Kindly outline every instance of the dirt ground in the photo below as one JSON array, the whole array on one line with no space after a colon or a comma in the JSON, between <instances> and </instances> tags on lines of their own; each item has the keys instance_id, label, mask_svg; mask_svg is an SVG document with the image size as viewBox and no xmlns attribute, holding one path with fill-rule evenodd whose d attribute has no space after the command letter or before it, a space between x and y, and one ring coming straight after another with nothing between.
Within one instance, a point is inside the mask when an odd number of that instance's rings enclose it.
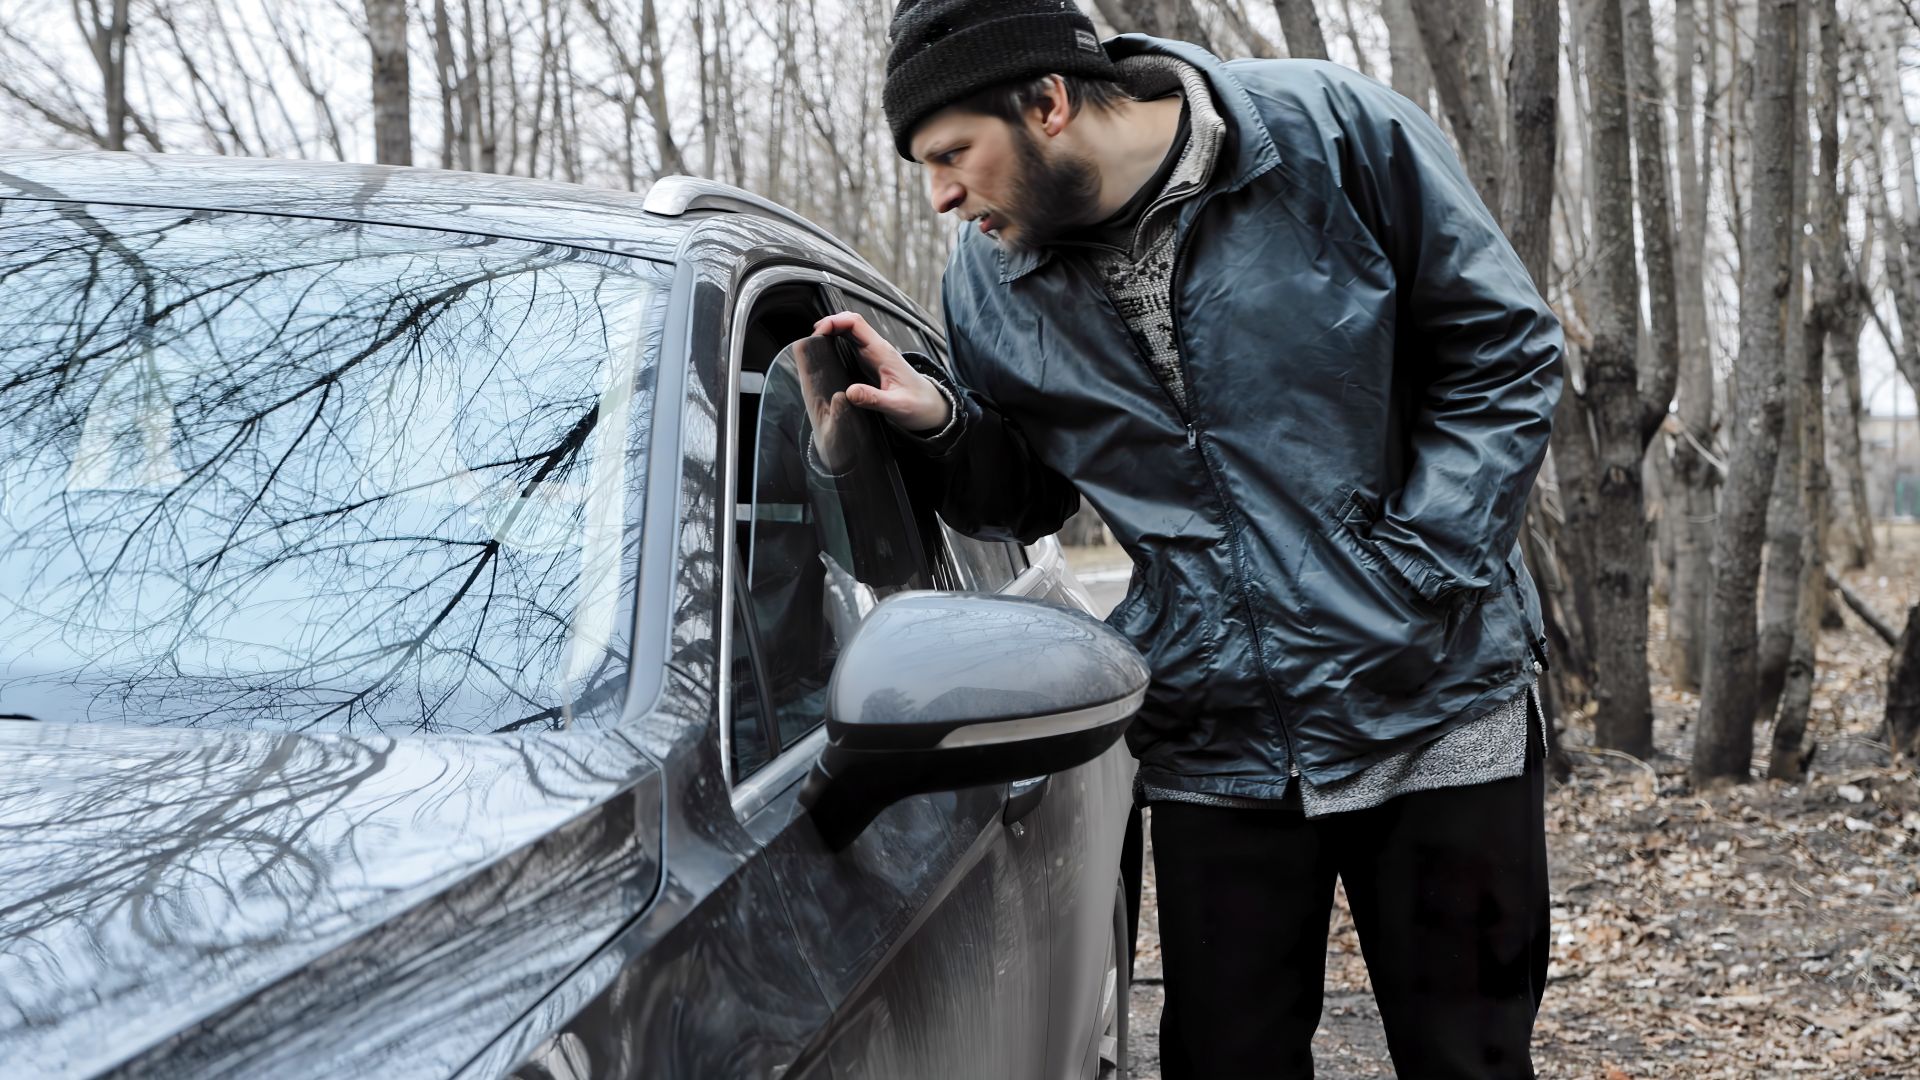
<instances>
[{"instance_id":1,"label":"dirt ground","mask_svg":"<svg viewBox=\"0 0 1920 1080\"><path fill-rule=\"evenodd\" d=\"M1848 612L1845 628L1824 633L1810 735L1819 745L1808 784L1792 786L1764 780L1722 791L1695 793L1685 777L1697 697L1672 690L1658 661L1665 648L1665 611L1655 608L1652 633L1657 756L1645 764L1591 749L1586 717L1568 717L1563 738L1573 764L1572 777L1547 794L1555 949L1534 1045L1540 1076L1605 1079L1805 1077L1920 1077L1920 782L1911 763L1893 764L1880 732L1887 647ZM1316 1076L1338 1080L1393 1076L1353 927L1341 897L1330 935L1326 1003L1315 1044ZM1920 525L1878 529L1882 555L1872 570L1842 576L1896 628L1920 590ZM1149 868L1131 1010L1135 1078L1158 1080L1159 953ZM1071 559L1086 577L1111 579L1124 559L1109 549L1077 549ZM1094 585L1095 596L1111 603L1118 591ZM1760 731L1755 742L1764 756L1770 733Z\"/></svg>"}]
</instances>

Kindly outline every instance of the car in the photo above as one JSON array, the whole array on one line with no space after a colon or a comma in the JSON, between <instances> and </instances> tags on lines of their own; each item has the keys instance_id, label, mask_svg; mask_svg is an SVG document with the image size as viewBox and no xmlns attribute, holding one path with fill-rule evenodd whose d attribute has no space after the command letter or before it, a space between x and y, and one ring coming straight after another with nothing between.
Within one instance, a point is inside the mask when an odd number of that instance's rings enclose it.
<instances>
[{"instance_id":1,"label":"car","mask_svg":"<svg viewBox=\"0 0 1920 1080\"><path fill-rule=\"evenodd\" d=\"M426 169L60 151L0 153L0 774L0 1054L9 1076L1049 1078L1121 1075L1131 939L1121 861L1134 767L1119 739L1147 686L1140 656L1093 615L1058 546L959 536L927 504L926 465L869 414L854 412L829 469L809 431L858 370L842 339L812 337L815 319L842 308L945 362L938 324L845 244L795 214L733 187L672 176L639 193Z\"/></svg>"}]
</instances>

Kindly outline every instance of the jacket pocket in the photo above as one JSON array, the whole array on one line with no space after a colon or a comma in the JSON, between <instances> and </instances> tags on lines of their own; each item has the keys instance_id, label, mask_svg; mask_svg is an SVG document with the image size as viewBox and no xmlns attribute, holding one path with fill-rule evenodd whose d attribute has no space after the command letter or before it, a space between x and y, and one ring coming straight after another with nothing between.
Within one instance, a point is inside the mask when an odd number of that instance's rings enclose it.
<instances>
[{"instance_id":1,"label":"jacket pocket","mask_svg":"<svg viewBox=\"0 0 1920 1080\"><path fill-rule=\"evenodd\" d=\"M1314 619L1331 657L1346 656L1349 680L1386 698L1410 697L1440 673L1449 656L1453 636L1465 612L1458 608L1444 608L1425 601L1374 545L1369 534L1377 516L1370 503L1358 490L1349 494L1331 521L1326 570L1314 601L1320 609Z\"/></svg>"},{"instance_id":2,"label":"jacket pocket","mask_svg":"<svg viewBox=\"0 0 1920 1080\"><path fill-rule=\"evenodd\" d=\"M1148 693L1148 705L1174 708L1179 702L1194 706L1218 663L1219 639L1217 622L1183 569L1165 554L1137 565L1127 594L1104 620L1139 650L1152 670L1153 680Z\"/></svg>"}]
</instances>

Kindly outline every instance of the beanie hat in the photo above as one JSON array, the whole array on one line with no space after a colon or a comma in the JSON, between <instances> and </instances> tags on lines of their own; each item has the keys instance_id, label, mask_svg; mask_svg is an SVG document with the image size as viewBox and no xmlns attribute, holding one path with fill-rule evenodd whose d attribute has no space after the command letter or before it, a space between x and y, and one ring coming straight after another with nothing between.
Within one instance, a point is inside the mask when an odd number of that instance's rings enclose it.
<instances>
[{"instance_id":1,"label":"beanie hat","mask_svg":"<svg viewBox=\"0 0 1920 1080\"><path fill-rule=\"evenodd\" d=\"M931 114L992 85L1054 73L1118 81L1117 70L1102 48L1091 20L1069 0L900 0L890 27L883 107L900 155L914 161L909 146L913 130Z\"/></svg>"}]
</instances>

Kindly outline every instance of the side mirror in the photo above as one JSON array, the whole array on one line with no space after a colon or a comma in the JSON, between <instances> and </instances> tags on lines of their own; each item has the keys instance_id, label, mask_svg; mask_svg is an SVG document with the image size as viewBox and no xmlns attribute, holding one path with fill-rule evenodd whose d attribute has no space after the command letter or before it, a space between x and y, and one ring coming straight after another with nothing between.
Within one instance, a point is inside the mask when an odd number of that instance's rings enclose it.
<instances>
[{"instance_id":1,"label":"side mirror","mask_svg":"<svg viewBox=\"0 0 1920 1080\"><path fill-rule=\"evenodd\" d=\"M828 689L828 742L799 796L831 850L843 850L887 806L910 795L1000 783L1062 771L1092 760L1112 746L1143 703L1149 676L1147 664L1124 638L1090 615L1039 601L1008 597L926 592L898 594L878 605L844 647Z\"/></svg>"}]
</instances>

